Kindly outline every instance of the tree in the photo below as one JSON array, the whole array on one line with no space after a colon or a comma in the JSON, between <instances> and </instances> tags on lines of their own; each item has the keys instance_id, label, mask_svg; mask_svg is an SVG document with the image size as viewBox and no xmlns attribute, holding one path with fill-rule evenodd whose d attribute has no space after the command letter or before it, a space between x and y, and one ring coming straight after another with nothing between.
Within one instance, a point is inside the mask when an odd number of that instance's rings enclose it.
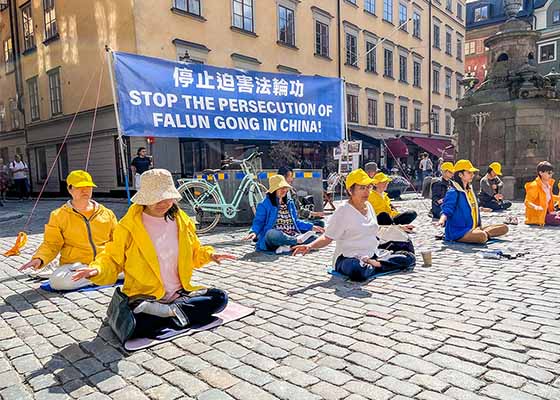
<instances>
[{"instance_id":1,"label":"tree","mask_svg":"<svg viewBox=\"0 0 560 400\"><path fill-rule=\"evenodd\" d=\"M298 150L294 144L290 142L285 141L281 141L270 146L269 156L273 164L274 168L278 168L282 166L296 166L299 159L299 154Z\"/></svg>"}]
</instances>

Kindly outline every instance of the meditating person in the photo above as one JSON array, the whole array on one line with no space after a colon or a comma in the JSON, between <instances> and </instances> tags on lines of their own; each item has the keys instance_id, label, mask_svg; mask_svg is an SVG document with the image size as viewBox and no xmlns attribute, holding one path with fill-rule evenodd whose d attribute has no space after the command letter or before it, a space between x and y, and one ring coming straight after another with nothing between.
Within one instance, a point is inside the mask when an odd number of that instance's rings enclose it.
<instances>
[{"instance_id":1,"label":"meditating person","mask_svg":"<svg viewBox=\"0 0 560 400\"><path fill-rule=\"evenodd\" d=\"M411 210L409 211L399 212L391 203L391 201L386 191L389 183L392 179L382 172L378 172L372 179L373 189L368 199L372 206L376 214L378 223L381 225L391 225L393 224L407 226L405 227L409 230L413 229L413 225L408 225L417 218L417 213Z\"/></svg>"},{"instance_id":2,"label":"meditating person","mask_svg":"<svg viewBox=\"0 0 560 400\"><path fill-rule=\"evenodd\" d=\"M468 160L460 160L455 163L452 184L446 194L442 206L442 210L440 218L437 224L442 227L445 226L445 239L449 241L455 241L467 243L480 244L486 243L489 239L505 235L508 231L508 226L501 224L482 226L477 200L472 185L472 181L476 172L480 171L473 167L472 163Z\"/></svg>"},{"instance_id":3,"label":"meditating person","mask_svg":"<svg viewBox=\"0 0 560 400\"><path fill-rule=\"evenodd\" d=\"M75 170L70 173L66 179L68 191L72 198L59 208L51 212L49 220L45 226L43 242L32 257L30 261L20 267L18 271L24 271L30 269L47 271L50 276L49 281L51 288L58 290L74 290L93 284L87 279L76 281L72 280L73 271L92 262L96 255L103 251L107 243L112 240L114 230L118 222L116 216L111 210L92 200L93 190L96 186L88 172L81 170ZM60 253L59 267L51 268L51 263Z\"/></svg>"},{"instance_id":4,"label":"meditating person","mask_svg":"<svg viewBox=\"0 0 560 400\"><path fill-rule=\"evenodd\" d=\"M440 168L441 172L441 176L435 180L432 184L431 191L432 202L431 215L432 218L440 218L441 214L441 206L448 189L451 185L451 179L454 173L454 168L453 163L449 162L443 162Z\"/></svg>"},{"instance_id":5,"label":"meditating person","mask_svg":"<svg viewBox=\"0 0 560 400\"><path fill-rule=\"evenodd\" d=\"M313 240L316 232L320 233L325 232L323 228L302 220L298 218L296 207L293 201L288 198L288 192L292 187L282 175L274 175L269 178L269 189L266 197L257 207L256 212L251 229L248 235L244 237L244 240L253 240L257 242L256 247L258 251L276 251L278 254L291 251L292 246Z\"/></svg>"},{"instance_id":6,"label":"meditating person","mask_svg":"<svg viewBox=\"0 0 560 400\"><path fill-rule=\"evenodd\" d=\"M193 271L212 261L219 263L224 260L234 260L234 256L227 254L217 254L211 246L201 246L193 222L178 206L176 202L182 198L175 186L170 172L163 169L152 169L142 173L140 189L132 198L133 204L114 230L114 238L89 266L76 270L73 280L89 279L97 285L114 284L120 271L124 273L124 284L122 290L125 304L124 311L128 317L132 316L136 325L132 332L121 332L131 324L118 324L125 317L110 314L115 311L123 312L123 308L109 307L108 318L112 328L122 341L132 337L157 337L165 328L183 329L195 324L203 324L210 321L212 315L223 310L229 300L225 291L214 288L207 289L190 284ZM116 291L113 300L118 301L120 291Z\"/></svg>"},{"instance_id":7,"label":"meditating person","mask_svg":"<svg viewBox=\"0 0 560 400\"><path fill-rule=\"evenodd\" d=\"M355 281L363 281L380 272L406 269L415 266L415 254L405 251L398 251L378 250L378 237L379 227L374 210L368 200L372 187L373 181L364 170L358 169L349 173L346 179L346 188L350 198L338 207L329 220L326 230L319 238L310 243L295 246L293 254L307 254L310 250L323 248L329 245L332 241L336 242L333 263L336 271Z\"/></svg>"},{"instance_id":8,"label":"meditating person","mask_svg":"<svg viewBox=\"0 0 560 400\"><path fill-rule=\"evenodd\" d=\"M479 196L480 206L486 208L496 211L506 210L512 206L511 202L503 199L505 198L501 192L503 187L503 183L499 177L502 175L501 168L501 164L497 162L494 162L489 165L485 176L480 179L480 189Z\"/></svg>"},{"instance_id":9,"label":"meditating person","mask_svg":"<svg viewBox=\"0 0 560 400\"><path fill-rule=\"evenodd\" d=\"M295 189L289 190L287 195L289 199L293 200L297 211L302 220L306 220L317 226L323 227L325 226L324 217L325 216L324 212L319 212L313 211L313 196L307 196L302 200L306 200L311 204L305 204L300 199ZM292 168L288 166L281 166L276 174L284 176L288 184L292 185L295 179L294 172Z\"/></svg>"},{"instance_id":10,"label":"meditating person","mask_svg":"<svg viewBox=\"0 0 560 400\"><path fill-rule=\"evenodd\" d=\"M554 210L554 197L552 188L554 184L553 173L553 166L547 161L542 161L537 166L537 175L536 179L525 184L525 223L529 225L549 225L556 226L560 225L560 212Z\"/></svg>"}]
</instances>

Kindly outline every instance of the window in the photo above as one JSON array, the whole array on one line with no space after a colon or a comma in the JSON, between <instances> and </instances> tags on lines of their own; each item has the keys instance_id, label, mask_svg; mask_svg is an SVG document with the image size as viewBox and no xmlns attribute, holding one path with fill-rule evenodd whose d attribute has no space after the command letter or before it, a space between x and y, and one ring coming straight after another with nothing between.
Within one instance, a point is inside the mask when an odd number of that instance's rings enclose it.
<instances>
[{"instance_id":1,"label":"window","mask_svg":"<svg viewBox=\"0 0 560 400\"><path fill-rule=\"evenodd\" d=\"M433 47L438 49L442 48L440 46L440 29L439 25L434 25L433 28Z\"/></svg>"},{"instance_id":2,"label":"window","mask_svg":"<svg viewBox=\"0 0 560 400\"><path fill-rule=\"evenodd\" d=\"M36 160L37 170L37 176L42 183L47 178L48 170L46 156L46 151L45 147L40 147L35 149Z\"/></svg>"},{"instance_id":3,"label":"window","mask_svg":"<svg viewBox=\"0 0 560 400\"><path fill-rule=\"evenodd\" d=\"M18 129L19 129L20 125L20 113L17 106L17 102L15 98L11 98L9 101L9 104L11 116L11 126L13 130Z\"/></svg>"},{"instance_id":4,"label":"window","mask_svg":"<svg viewBox=\"0 0 560 400\"><path fill-rule=\"evenodd\" d=\"M407 25L406 23L408 19L407 12L407 5L402 3L399 3L399 27L400 25L402 30L407 31Z\"/></svg>"},{"instance_id":5,"label":"window","mask_svg":"<svg viewBox=\"0 0 560 400\"><path fill-rule=\"evenodd\" d=\"M433 84L432 91L435 93L439 93L440 81L439 83L440 72L439 70L433 69L433 76L432 74L433 80Z\"/></svg>"},{"instance_id":6,"label":"window","mask_svg":"<svg viewBox=\"0 0 560 400\"><path fill-rule=\"evenodd\" d=\"M415 11L413 14L413 36L417 38L421 38L421 16L419 12Z\"/></svg>"},{"instance_id":7,"label":"window","mask_svg":"<svg viewBox=\"0 0 560 400\"><path fill-rule=\"evenodd\" d=\"M3 132L5 129L5 116L6 118L5 106L2 104L0 104L0 132ZM8 158L1 157L5 160L8 160Z\"/></svg>"},{"instance_id":8,"label":"window","mask_svg":"<svg viewBox=\"0 0 560 400\"><path fill-rule=\"evenodd\" d=\"M368 124L371 125L377 126L378 124L378 119L377 100L375 99L368 99Z\"/></svg>"},{"instance_id":9,"label":"window","mask_svg":"<svg viewBox=\"0 0 560 400\"><path fill-rule=\"evenodd\" d=\"M393 78L393 52L385 47L384 52L384 76L388 77Z\"/></svg>"},{"instance_id":10,"label":"window","mask_svg":"<svg viewBox=\"0 0 560 400\"><path fill-rule=\"evenodd\" d=\"M462 94L462 78L458 77L456 81L456 99L458 100L461 98Z\"/></svg>"},{"instance_id":11,"label":"window","mask_svg":"<svg viewBox=\"0 0 560 400\"><path fill-rule=\"evenodd\" d=\"M26 4L21 10L22 14L23 32L24 42L24 51L26 51L35 48L34 26L33 25L31 9L31 3Z\"/></svg>"},{"instance_id":12,"label":"window","mask_svg":"<svg viewBox=\"0 0 560 400\"><path fill-rule=\"evenodd\" d=\"M279 32L279 41L283 43L291 46L295 46L295 27L294 10L290 9L283 6L279 6L278 10Z\"/></svg>"},{"instance_id":13,"label":"window","mask_svg":"<svg viewBox=\"0 0 560 400\"><path fill-rule=\"evenodd\" d=\"M233 26L237 28L251 32L254 32L253 9L253 0L233 0Z\"/></svg>"},{"instance_id":14,"label":"window","mask_svg":"<svg viewBox=\"0 0 560 400\"><path fill-rule=\"evenodd\" d=\"M349 33L346 33L346 64L349 65L353 66L357 66L357 37Z\"/></svg>"},{"instance_id":15,"label":"window","mask_svg":"<svg viewBox=\"0 0 560 400\"><path fill-rule=\"evenodd\" d=\"M385 126L393 128L394 126L394 104L385 102Z\"/></svg>"},{"instance_id":16,"label":"window","mask_svg":"<svg viewBox=\"0 0 560 400\"><path fill-rule=\"evenodd\" d=\"M550 43L539 45L539 62L542 63L546 62L555 61L556 59L556 42L552 42L554 43Z\"/></svg>"},{"instance_id":17,"label":"window","mask_svg":"<svg viewBox=\"0 0 560 400\"><path fill-rule=\"evenodd\" d=\"M439 134L440 131L439 126L439 112L438 110L434 110L432 113L432 129L433 133Z\"/></svg>"},{"instance_id":18,"label":"window","mask_svg":"<svg viewBox=\"0 0 560 400\"><path fill-rule=\"evenodd\" d=\"M446 32L445 54L451 55L452 53L452 31L448 30Z\"/></svg>"},{"instance_id":19,"label":"window","mask_svg":"<svg viewBox=\"0 0 560 400\"><path fill-rule=\"evenodd\" d=\"M12 43L12 38L9 38L4 41L4 52L5 72L8 73L14 71L14 57Z\"/></svg>"},{"instance_id":20,"label":"window","mask_svg":"<svg viewBox=\"0 0 560 400\"><path fill-rule=\"evenodd\" d=\"M358 97L357 95L347 94L347 108L348 106L347 114L347 118L348 122L353 122L358 123L359 119L358 114Z\"/></svg>"},{"instance_id":21,"label":"window","mask_svg":"<svg viewBox=\"0 0 560 400\"><path fill-rule=\"evenodd\" d=\"M457 4L457 16L459 20L463 20L463 8L462 4L458 3Z\"/></svg>"},{"instance_id":22,"label":"window","mask_svg":"<svg viewBox=\"0 0 560 400\"><path fill-rule=\"evenodd\" d=\"M60 80L60 71L58 68L48 72L49 83L49 87L51 110L51 114L54 116L62 113L62 102Z\"/></svg>"},{"instance_id":23,"label":"window","mask_svg":"<svg viewBox=\"0 0 560 400\"><path fill-rule=\"evenodd\" d=\"M329 55L329 26L316 20L315 30L316 28L315 37L315 54L326 57L330 56Z\"/></svg>"},{"instance_id":24,"label":"window","mask_svg":"<svg viewBox=\"0 0 560 400\"><path fill-rule=\"evenodd\" d=\"M450 71L446 71L445 78L445 95L449 97L451 97L452 76L452 74Z\"/></svg>"},{"instance_id":25,"label":"window","mask_svg":"<svg viewBox=\"0 0 560 400\"><path fill-rule=\"evenodd\" d=\"M480 21L487 20L488 18L488 7L487 5L485 6L475 8L474 13L474 22L478 22Z\"/></svg>"},{"instance_id":26,"label":"window","mask_svg":"<svg viewBox=\"0 0 560 400\"><path fill-rule=\"evenodd\" d=\"M192 14L200 16L201 15L201 11L200 0L174 0L173 3L174 8Z\"/></svg>"},{"instance_id":27,"label":"window","mask_svg":"<svg viewBox=\"0 0 560 400\"><path fill-rule=\"evenodd\" d=\"M457 37L456 44L456 51L457 53L456 58L461 61L462 61L463 57L463 48L462 41L461 37Z\"/></svg>"},{"instance_id":28,"label":"window","mask_svg":"<svg viewBox=\"0 0 560 400\"><path fill-rule=\"evenodd\" d=\"M476 42L474 41L470 41L465 43L465 55L476 54Z\"/></svg>"},{"instance_id":29,"label":"window","mask_svg":"<svg viewBox=\"0 0 560 400\"><path fill-rule=\"evenodd\" d=\"M421 87L421 62L419 61L414 61L413 64L413 86L417 87Z\"/></svg>"},{"instance_id":30,"label":"window","mask_svg":"<svg viewBox=\"0 0 560 400\"><path fill-rule=\"evenodd\" d=\"M552 23L557 24L555 23L560 23L560 10L554 10L553 13Z\"/></svg>"},{"instance_id":31,"label":"window","mask_svg":"<svg viewBox=\"0 0 560 400\"><path fill-rule=\"evenodd\" d=\"M376 72L376 49L374 49L375 45L374 43L367 41L366 42L366 71L371 72Z\"/></svg>"},{"instance_id":32,"label":"window","mask_svg":"<svg viewBox=\"0 0 560 400\"><path fill-rule=\"evenodd\" d=\"M403 129L408 129L408 107L406 106L401 105L400 108L400 128Z\"/></svg>"},{"instance_id":33,"label":"window","mask_svg":"<svg viewBox=\"0 0 560 400\"><path fill-rule=\"evenodd\" d=\"M56 19L55 4L55 0L43 0L44 13L45 33L45 40L48 40L57 36L58 35L58 31Z\"/></svg>"},{"instance_id":34,"label":"window","mask_svg":"<svg viewBox=\"0 0 560 400\"><path fill-rule=\"evenodd\" d=\"M364 0L364 9L368 12L372 14L375 14L376 11L375 6L375 0Z\"/></svg>"},{"instance_id":35,"label":"window","mask_svg":"<svg viewBox=\"0 0 560 400\"><path fill-rule=\"evenodd\" d=\"M414 108L414 120L413 124L414 128L412 128L416 131L420 131L421 129L421 109Z\"/></svg>"},{"instance_id":36,"label":"window","mask_svg":"<svg viewBox=\"0 0 560 400\"><path fill-rule=\"evenodd\" d=\"M393 19L393 0L383 0L384 7L383 12L383 19L388 22L392 23Z\"/></svg>"},{"instance_id":37,"label":"window","mask_svg":"<svg viewBox=\"0 0 560 400\"><path fill-rule=\"evenodd\" d=\"M445 131L446 135L451 135L452 131L451 126L451 115L450 115L446 113L445 118Z\"/></svg>"},{"instance_id":38,"label":"window","mask_svg":"<svg viewBox=\"0 0 560 400\"><path fill-rule=\"evenodd\" d=\"M451 11L452 11L452 0L446 0L446 10Z\"/></svg>"},{"instance_id":39,"label":"window","mask_svg":"<svg viewBox=\"0 0 560 400\"><path fill-rule=\"evenodd\" d=\"M407 69L407 56L405 55L399 55L399 80L402 82L408 82L407 77L408 76Z\"/></svg>"},{"instance_id":40,"label":"window","mask_svg":"<svg viewBox=\"0 0 560 400\"><path fill-rule=\"evenodd\" d=\"M28 83L30 114L31 121L35 121L40 119L39 98L37 77L30 79L29 78Z\"/></svg>"}]
</instances>

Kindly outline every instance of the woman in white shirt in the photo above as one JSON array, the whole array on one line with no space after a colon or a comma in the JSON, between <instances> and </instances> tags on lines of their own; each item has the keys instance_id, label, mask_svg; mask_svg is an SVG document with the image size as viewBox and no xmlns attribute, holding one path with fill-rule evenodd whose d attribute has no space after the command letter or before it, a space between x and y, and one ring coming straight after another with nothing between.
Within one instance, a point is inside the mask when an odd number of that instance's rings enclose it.
<instances>
[{"instance_id":1,"label":"woman in white shirt","mask_svg":"<svg viewBox=\"0 0 560 400\"><path fill-rule=\"evenodd\" d=\"M328 222L328 225L324 234L310 244L295 246L293 254L307 254L310 250L326 247L334 240L336 244L333 261L337 272L346 275L355 281L363 281L378 273L393 270L400 270L407 269L415 265L415 254L405 251L398 251L394 252L383 250L384 255L380 255L378 236L379 227L372 205L367 201L372 188L372 179L361 168L350 173L346 179L346 188L349 194L349 199L342 206L338 207Z\"/></svg>"}]
</instances>

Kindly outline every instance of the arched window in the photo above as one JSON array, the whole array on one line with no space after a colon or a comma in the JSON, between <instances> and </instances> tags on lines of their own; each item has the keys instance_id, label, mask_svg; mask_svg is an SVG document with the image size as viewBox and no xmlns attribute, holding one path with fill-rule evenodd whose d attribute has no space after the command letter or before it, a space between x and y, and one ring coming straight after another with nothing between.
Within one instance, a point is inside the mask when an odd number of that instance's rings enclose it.
<instances>
[{"instance_id":1,"label":"arched window","mask_svg":"<svg viewBox=\"0 0 560 400\"><path fill-rule=\"evenodd\" d=\"M509 59L508 55L505 53L503 53L499 55L497 59L497 62L501 62L506 61Z\"/></svg>"}]
</instances>

